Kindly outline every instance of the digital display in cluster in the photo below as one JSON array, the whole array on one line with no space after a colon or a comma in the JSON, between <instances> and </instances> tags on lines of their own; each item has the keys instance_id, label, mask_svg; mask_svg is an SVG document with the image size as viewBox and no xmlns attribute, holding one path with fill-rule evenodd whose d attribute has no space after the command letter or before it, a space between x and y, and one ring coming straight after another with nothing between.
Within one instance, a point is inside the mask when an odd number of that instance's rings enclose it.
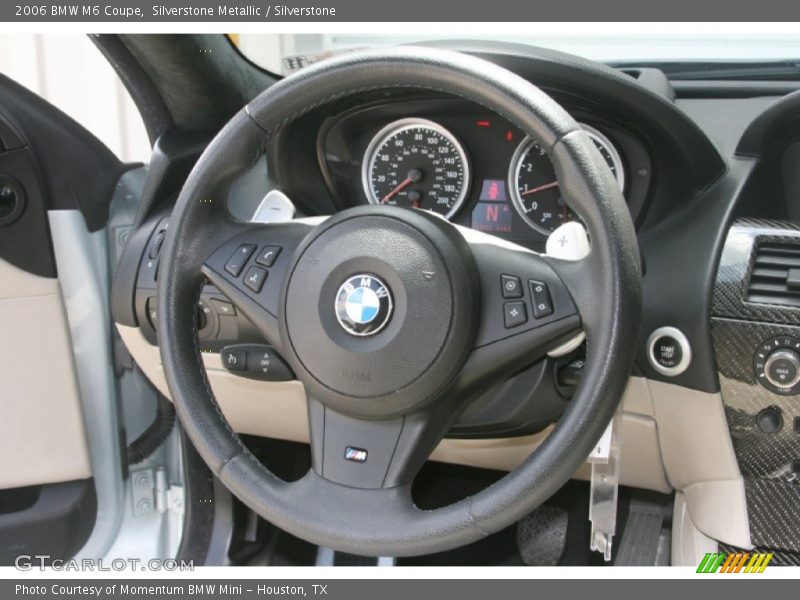
<instances>
[{"instance_id":1,"label":"digital display in cluster","mask_svg":"<svg viewBox=\"0 0 800 600\"><path fill-rule=\"evenodd\" d=\"M471 221L471 228L491 233L510 233L512 229L512 213L508 201L505 180L485 179L482 183L479 199L472 212Z\"/></svg>"}]
</instances>

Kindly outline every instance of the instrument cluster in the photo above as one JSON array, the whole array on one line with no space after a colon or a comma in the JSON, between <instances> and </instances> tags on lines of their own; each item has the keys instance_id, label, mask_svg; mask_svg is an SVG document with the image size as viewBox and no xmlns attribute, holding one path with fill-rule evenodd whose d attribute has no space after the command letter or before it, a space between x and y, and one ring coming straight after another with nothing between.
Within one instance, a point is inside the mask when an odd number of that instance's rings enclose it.
<instances>
[{"instance_id":1,"label":"instrument cluster","mask_svg":"<svg viewBox=\"0 0 800 600\"><path fill-rule=\"evenodd\" d=\"M562 223L581 219L562 192L552 162L543 148L503 118L460 104L441 106L417 102L413 116L398 110L398 104L354 111L328 123L322 133L320 162L330 187L342 208L359 204L393 205L435 212L454 222L536 248ZM644 200L651 176L651 166L647 153L635 137L616 126L575 115L599 151L629 202L635 217Z\"/></svg>"}]
</instances>

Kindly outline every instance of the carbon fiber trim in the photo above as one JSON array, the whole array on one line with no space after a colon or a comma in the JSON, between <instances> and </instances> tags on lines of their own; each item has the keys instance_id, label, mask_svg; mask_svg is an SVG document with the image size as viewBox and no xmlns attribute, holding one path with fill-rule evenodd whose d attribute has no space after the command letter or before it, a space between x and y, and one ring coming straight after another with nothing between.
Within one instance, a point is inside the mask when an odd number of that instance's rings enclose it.
<instances>
[{"instance_id":1,"label":"carbon fiber trim","mask_svg":"<svg viewBox=\"0 0 800 600\"><path fill-rule=\"evenodd\" d=\"M722 319L712 319L711 328L719 373L721 390L726 415L737 460L744 477L783 479L791 477L793 461L800 460L800 435L793 431L793 419L800 415L800 397L779 395L758 384L754 372L752 356L763 340L778 335L800 335L800 327L791 327ZM756 425L756 414L768 407L776 407L782 414L784 426L778 433L765 434Z\"/></svg>"},{"instance_id":2,"label":"carbon fiber trim","mask_svg":"<svg viewBox=\"0 0 800 600\"><path fill-rule=\"evenodd\" d=\"M774 480L750 478L745 480L745 487L751 531L751 539L754 545L762 546L795 552L800 552L800 484Z\"/></svg>"},{"instance_id":3,"label":"carbon fiber trim","mask_svg":"<svg viewBox=\"0 0 800 600\"><path fill-rule=\"evenodd\" d=\"M758 546L751 550L746 550L725 544L719 544L719 552L734 553L773 553L773 557L769 564L770 567L775 566L800 566L800 553L787 552L779 550L775 550L770 548Z\"/></svg>"},{"instance_id":4,"label":"carbon fiber trim","mask_svg":"<svg viewBox=\"0 0 800 600\"><path fill-rule=\"evenodd\" d=\"M719 265L712 300L712 316L735 318L773 323L792 324L800 324L800 308L796 307L746 302L745 298L755 256L754 249L758 243L793 243L800 244L800 223L796 223L750 219L742 219L735 222L728 232Z\"/></svg>"},{"instance_id":5,"label":"carbon fiber trim","mask_svg":"<svg viewBox=\"0 0 800 600\"><path fill-rule=\"evenodd\" d=\"M794 418L800 416L800 397L777 394L757 383L753 366L752 356L763 340L778 335L799 335L800 328L715 318L711 326L719 373L722 398L737 461L744 477L752 540L754 544L800 552L800 482L793 470L794 461L800 460L800 435L793 431ZM756 424L756 414L768 407L776 407L781 413L785 424L780 431L770 434L762 432Z\"/></svg>"},{"instance_id":6,"label":"carbon fiber trim","mask_svg":"<svg viewBox=\"0 0 800 600\"><path fill-rule=\"evenodd\" d=\"M800 243L800 224L759 220L739 220L729 230L718 270L712 303L711 331L725 412L737 460L744 479L752 542L761 552L776 552L772 565L800 565L800 481L794 469L800 457L800 435L793 430L794 419L800 415L800 396L779 395L758 383L754 367L754 354L766 340L779 336L800 337L800 308L746 302L747 287L753 267L756 246L761 243ZM783 427L775 433L764 433L757 426L756 415L769 406L778 409L783 419Z\"/></svg>"}]
</instances>

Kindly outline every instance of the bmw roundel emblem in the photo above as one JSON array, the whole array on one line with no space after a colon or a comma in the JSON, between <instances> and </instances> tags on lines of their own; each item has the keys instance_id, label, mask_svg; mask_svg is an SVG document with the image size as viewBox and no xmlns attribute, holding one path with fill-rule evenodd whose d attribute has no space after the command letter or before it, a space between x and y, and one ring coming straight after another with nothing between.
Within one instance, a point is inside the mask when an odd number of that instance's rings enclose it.
<instances>
[{"instance_id":1,"label":"bmw roundel emblem","mask_svg":"<svg viewBox=\"0 0 800 600\"><path fill-rule=\"evenodd\" d=\"M339 324L349 333L356 336L368 336L379 332L388 322L391 316L393 308L392 296L387 286L376 276L369 274L360 274L348 278L340 287L336 295L335 310Z\"/></svg>"}]
</instances>

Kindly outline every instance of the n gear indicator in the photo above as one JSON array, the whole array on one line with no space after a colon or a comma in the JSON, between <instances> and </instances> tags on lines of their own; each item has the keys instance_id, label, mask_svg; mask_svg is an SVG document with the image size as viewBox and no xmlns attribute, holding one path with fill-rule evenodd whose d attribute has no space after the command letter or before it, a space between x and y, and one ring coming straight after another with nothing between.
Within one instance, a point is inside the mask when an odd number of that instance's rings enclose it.
<instances>
[{"instance_id":1,"label":"n gear indicator","mask_svg":"<svg viewBox=\"0 0 800 600\"><path fill-rule=\"evenodd\" d=\"M483 179L479 199L472 211L471 228L492 233L510 233L512 229L512 212L508 202L506 181L497 179Z\"/></svg>"}]
</instances>

